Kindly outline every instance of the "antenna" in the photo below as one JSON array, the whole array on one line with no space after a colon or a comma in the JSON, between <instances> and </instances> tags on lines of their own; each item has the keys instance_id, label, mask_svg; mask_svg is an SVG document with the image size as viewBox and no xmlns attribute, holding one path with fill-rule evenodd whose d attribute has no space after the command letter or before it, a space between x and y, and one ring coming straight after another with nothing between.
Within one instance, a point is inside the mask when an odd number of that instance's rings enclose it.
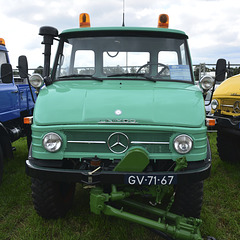
<instances>
[{"instance_id":1,"label":"antenna","mask_svg":"<svg viewBox=\"0 0 240 240\"><path fill-rule=\"evenodd\" d=\"M124 16L125 12L125 0L123 0L123 18L122 27L126 26L125 25L124 20L125 22L125 14Z\"/></svg>"}]
</instances>

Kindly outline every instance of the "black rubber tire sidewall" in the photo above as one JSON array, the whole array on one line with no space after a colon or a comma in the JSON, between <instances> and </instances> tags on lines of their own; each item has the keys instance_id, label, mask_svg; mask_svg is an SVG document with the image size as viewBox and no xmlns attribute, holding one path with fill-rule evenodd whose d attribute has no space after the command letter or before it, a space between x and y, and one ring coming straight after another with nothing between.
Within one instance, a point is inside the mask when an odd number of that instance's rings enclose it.
<instances>
[{"instance_id":1,"label":"black rubber tire sidewall","mask_svg":"<svg viewBox=\"0 0 240 240\"><path fill-rule=\"evenodd\" d=\"M41 180L36 178L32 178L32 186L31 184L33 203L35 209L40 216L47 219L54 219L64 217L70 208L72 204L75 191L75 183L68 183L48 181Z\"/></svg>"},{"instance_id":2,"label":"black rubber tire sidewall","mask_svg":"<svg viewBox=\"0 0 240 240\"><path fill-rule=\"evenodd\" d=\"M220 159L223 161L228 162L235 162L240 161L240 149L239 145L240 141L240 137L224 131L220 129L218 129L217 136L217 147Z\"/></svg>"},{"instance_id":3,"label":"black rubber tire sidewall","mask_svg":"<svg viewBox=\"0 0 240 240\"><path fill-rule=\"evenodd\" d=\"M201 182L189 183L182 185L177 185L175 191L175 198L173 206L173 210L176 214L186 216L184 217L189 217L200 218L201 208L202 208L203 194L203 181L199 181Z\"/></svg>"}]
</instances>

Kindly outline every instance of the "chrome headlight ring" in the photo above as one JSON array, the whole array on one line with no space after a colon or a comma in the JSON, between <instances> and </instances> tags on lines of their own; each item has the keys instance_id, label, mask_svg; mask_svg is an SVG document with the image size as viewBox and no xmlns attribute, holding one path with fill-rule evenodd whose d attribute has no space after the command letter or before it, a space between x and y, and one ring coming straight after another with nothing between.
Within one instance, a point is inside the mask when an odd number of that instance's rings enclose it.
<instances>
[{"instance_id":1,"label":"chrome headlight ring","mask_svg":"<svg viewBox=\"0 0 240 240\"><path fill-rule=\"evenodd\" d=\"M181 134L176 137L175 138L173 142L174 148L177 152L181 154L185 154L191 151L191 150L193 146L193 139L189 136L185 134Z\"/></svg>"},{"instance_id":2,"label":"chrome headlight ring","mask_svg":"<svg viewBox=\"0 0 240 240\"><path fill-rule=\"evenodd\" d=\"M30 84L34 87L34 88L39 89L43 86L44 81L41 75L36 73L32 75L29 79Z\"/></svg>"},{"instance_id":3,"label":"chrome headlight ring","mask_svg":"<svg viewBox=\"0 0 240 240\"><path fill-rule=\"evenodd\" d=\"M207 75L203 76L200 80L200 86L203 90L205 92L209 91L213 86L214 84L214 80L210 75Z\"/></svg>"},{"instance_id":4,"label":"chrome headlight ring","mask_svg":"<svg viewBox=\"0 0 240 240\"><path fill-rule=\"evenodd\" d=\"M45 149L49 152L56 152L61 148L62 144L62 138L57 134L53 132L49 132L51 133L47 133L43 138L43 139L42 143Z\"/></svg>"},{"instance_id":5,"label":"chrome headlight ring","mask_svg":"<svg viewBox=\"0 0 240 240\"><path fill-rule=\"evenodd\" d=\"M215 111L217 108L219 104L217 100L215 99L213 99L211 103L211 108Z\"/></svg>"}]
</instances>

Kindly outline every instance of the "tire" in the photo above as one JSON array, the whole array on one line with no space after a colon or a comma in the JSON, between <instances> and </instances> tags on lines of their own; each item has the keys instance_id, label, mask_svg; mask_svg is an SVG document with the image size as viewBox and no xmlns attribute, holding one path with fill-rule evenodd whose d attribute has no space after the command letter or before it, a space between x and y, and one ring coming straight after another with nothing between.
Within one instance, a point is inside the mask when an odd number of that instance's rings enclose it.
<instances>
[{"instance_id":1,"label":"tire","mask_svg":"<svg viewBox=\"0 0 240 240\"><path fill-rule=\"evenodd\" d=\"M240 137L226 132L222 130L218 129L217 134L217 147L220 159L223 161L228 162L234 163L235 162L240 161L240 150L239 146L240 142Z\"/></svg>"},{"instance_id":2,"label":"tire","mask_svg":"<svg viewBox=\"0 0 240 240\"><path fill-rule=\"evenodd\" d=\"M173 205L173 209L176 214L180 215L184 215L185 217L189 217L200 218L201 208L202 208L203 194L203 181L200 181L200 182L184 184L185 185L179 185L176 187L175 194L175 200Z\"/></svg>"},{"instance_id":3,"label":"tire","mask_svg":"<svg viewBox=\"0 0 240 240\"><path fill-rule=\"evenodd\" d=\"M32 140L32 135L31 137L32 132L31 129L31 125L26 125L25 129L26 133L27 140L27 144L28 150L30 148Z\"/></svg>"},{"instance_id":4,"label":"tire","mask_svg":"<svg viewBox=\"0 0 240 240\"><path fill-rule=\"evenodd\" d=\"M1 145L0 146L0 185L2 181L3 169L3 153Z\"/></svg>"},{"instance_id":5,"label":"tire","mask_svg":"<svg viewBox=\"0 0 240 240\"><path fill-rule=\"evenodd\" d=\"M54 219L64 217L70 208L72 204L75 191L75 183L68 183L58 182L46 181L34 178L33 177L31 187L32 191L32 195L34 207L38 214L42 217L48 219Z\"/></svg>"}]
</instances>

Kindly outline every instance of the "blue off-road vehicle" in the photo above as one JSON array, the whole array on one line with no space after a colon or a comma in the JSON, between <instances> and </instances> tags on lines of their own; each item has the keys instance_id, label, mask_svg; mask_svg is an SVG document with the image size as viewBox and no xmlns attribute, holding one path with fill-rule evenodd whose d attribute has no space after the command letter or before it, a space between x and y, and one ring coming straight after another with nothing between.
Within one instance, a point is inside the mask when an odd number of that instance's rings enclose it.
<instances>
[{"instance_id":1,"label":"blue off-road vehicle","mask_svg":"<svg viewBox=\"0 0 240 240\"><path fill-rule=\"evenodd\" d=\"M31 129L28 125L24 125L23 118L32 114L34 106L34 99L36 95L29 86L27 79L27 75L22 78L20 77L14 78L12 68L9 59L8 52L6 48L4 39L0 38L0 104L0 183L2 179L3 169L3 163L4 159L11 158L13 157L12 147L12 143L21 137L27 136L29 143L31 140ZM19 57L20 60L25 57ZM27 72L25 68L23 72Z\"/></svg>"}]
</instances>

